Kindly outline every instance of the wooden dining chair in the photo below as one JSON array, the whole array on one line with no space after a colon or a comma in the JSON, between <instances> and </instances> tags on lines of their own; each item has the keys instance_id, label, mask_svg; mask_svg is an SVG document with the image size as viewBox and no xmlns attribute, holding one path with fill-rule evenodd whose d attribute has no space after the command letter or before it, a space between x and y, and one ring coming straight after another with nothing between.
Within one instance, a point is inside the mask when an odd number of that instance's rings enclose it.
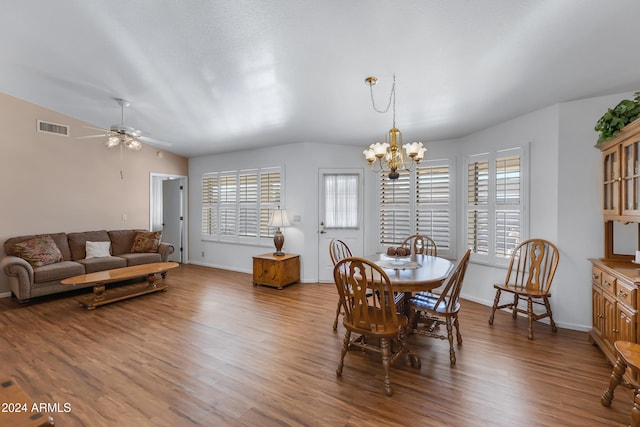
<instances>
[{"instance_id":1,"label":"wooden dining chair","mask_svg":"<svg viewBox=\"0 0 640 427\"><path fill-rule=\"evenodd\" d=\"M330 241L329 247L330 257L334 266L340 261L345 258L353 256L350 249L346 243L338 239L334 239ZM338 322L339 317L342 310L342 304L340 299L338 299L334 323L333 324L333 330L336 331L337 330Z\"/></svg>"},{"instance_id":2,"label":"wooden dining chair","mask_svg":"<svg viewBox=\"0 0 640 427\"><path fill-rule=\"evenodd\" d=\"M437 246L434 240L426 235L415 234L408 237L402 242L401 246L410 248L413 254L422 254L426 255L437 256Z\"/></svg>"},{"instance_id":3,"label":"wooden dining chair","mask_svg":"<svg viewBox=\"0 0 640 427\"><path fill-rule=\"evenodd\" d=\"M413 333L434 338L448 339L450 350L450 363L453 367L456 363L456 358L453 343L453 328L455 327L457 342L458 346L462 345L462 337L460 331L458 316L460 309L459 297L470 256L471 251L467 250L445 282L442 292L438 295L427 292L419 292L409 299L410 317L408 321ZM447 334L445 335L436 329L445 324Z\"/></svg>"},{"instance_id":4,"label":"wooden dining chair","mask_svg":"<svg viewBox=\"0 0 640 427\"><path fill-rule=\"evenodd\" d=\"M384 386L386 395L391 396L390 366L398 359L405 360L415 367L420 368L420 358L407 347L404 333L407 322L406 316L398 313L394 302L392 286L388 276L384 270L371 261L357 257L348 257L338 262L334 268L334 279L345 313L343 319L345 333L339 362L336 372L337 376L342 376L346 352L353 348L359 348L365 351L373 351L381 355L384 372Z\"/></svg>"},{"instance_id":5,"label":"wooden dining chair","mask_svg":"<svg viewBox=\"0 0 640 427\"><path fill-rule=\"evenodd\" d=\"M509 308L512 312L512 318L516 318L518 313L525 313L528 318L528 338L533 340L533 321L548 317L553 332L557 332L557 328L553 318L549 300L551 296L550 289L559 260L559 253L557 247L552 243L543 239L530 239L519 244L513 251L507 272L505 282L501 284L494 284L496 293L489 321L489 325L493 324L496 309ZM513 294L513 301L505 304L499 304L502 291ZM527 299L527 309L520 308L518 304L521 297ZM533 304L544 307L544 312L534 313Z\"/></svg>"}]
</instances>

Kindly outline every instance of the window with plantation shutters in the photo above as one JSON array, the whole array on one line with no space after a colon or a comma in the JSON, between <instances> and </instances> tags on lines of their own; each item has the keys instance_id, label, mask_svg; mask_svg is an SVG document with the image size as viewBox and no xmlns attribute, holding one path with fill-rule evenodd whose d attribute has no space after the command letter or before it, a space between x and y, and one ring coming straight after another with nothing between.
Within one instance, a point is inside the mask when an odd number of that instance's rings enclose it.
<instances>
[{"instance_id":1,"label":"window with plantation shutters","mask_svg":"<svg viewBox=\"0 0 640 427\"><path fill-rule=\"evenodd\" d=\"M383 245L395 245L401 243L405 238L411 234L412 226L411 203L411 181L409 173L400 174L400 178L393 180L388 179L386 174L380 173L380 210L379 214L380 226L380 243Z\"/></svg>"},{"instance_id":2,"label":"window with plantation shutters","mask_svg":"<svg viewBox=\"0 0 640 427\"><path fill-rule=\"evenodd\" d=\"M472 157L467 166L467 247L472 250L472 253L488 255L489 251L489 224L488 220L489 202L489 159L484 155Z\"/></svg>"},{"instance_id":3,"label":"window with plantation shutters","mask_svg":"<svg viewBox=\"0 0 640 427\"><path fill-rule=\"evenodd\" d=\"M207 236L217 235L217 222L218 186L218 173L212 173L210 174L204 174L202 181L202 234Z\"/></svg>"},{"instance_id":4,"label":"window with plantation shutters","mask_svg":"<svg viewBox=\"0 0 640 427\"><path fill-rule=\"evenodd\" d=\"M416 233L431 237L435 242L439 252L445 253L451 250L451 215L452 217L450 167L447 161L428 162L416 169L416 194L415 198L416 204L415 227L414 229Z\"/></svg>"},{"instance_id":5,"label":"window with plantation shutters","mask_svg":"<svg viewBox=\"0 0 640 427\"><path fill-rule=\"evenodd\" d=\"M272 211L280 206L281 202L281 195L282 189L280 168L267 168L260 171L260 196L259 231L260 237L273 237L275 230L268 226Z\"/></svg>"},{"instance_id":6,"label":"window with plantation shutters","mask_svg":"<svg viewBox=\"0 0 640 427\"><path fill-rule=\"evenodd\" d=\"M242 171L239 175L239 180L238 187L239 191L238 206L238 235L246 237L258 237L259 220L258 197L258 174L256 170L251 171Z\"/></svg>"},{"instance_id":7,"label":"window with plantation shutters","mask_svg":"<svg viewBox=\"0 0 640 427\"><path fill-rule=\"evenodd\" d=\"M473 259L493 264L505 264L510 259L512 251L527 233L525 217L527 217L523 201L527 199L525 180L527 172L524 166L527 147L523 147L471 156L467 159L466 234L467 247L472 250Z\"/></svg>"},{"instance_id":8,"label":"window with plantation shutters","mask_svg":"<svg viewBox=\"0 0 640 427\"><path fill-rule=\"evenodd\" d=\"M521 215L521 161L520 156L499 157L496 160L496 200L495 221L496 225L495 242L495 252L497 257L510 258L512 252L520 241Z\"/></svg>"},{"instance_id":9,"label":"window with plantation shutters","mask_svg":"<svg viewBox=\"0 0 640 427\"><path fill-rule=\"evenodd\" d=\"M385 174L381 174L379 184L380 191L379 198L380 246L398 245L407 237L413 234L421 234L431 237L436 243L439 255L447 256L454 254L454 241L451 224L455 224L455 213L452 203L456 200L453 196L452 163L449 159L423 161L417 169L409 173L401 173L397 180L389 180Z\"/></svg>"},{"instance_id":10,"label":"window with plantation shutters","mask_svg":"<svg viewBox=\"0 0 640 427\"><path fill-rule=\"evenodd\" d=\"M219 234L222 236L235 236L237 231L236 229L237 219L236 211L237 193L237 178L236 174L231 175L230 172L224 172L220 174L219 181L219 201L218 205L219 223Z\"/></svg>"},{"instance_id":11,"label":"window with plantation shutters","mask_svg":"<svg viewBox=\"0 0 640 427\"><path fill-rule=\"evenodd\" d=\"M268 225L271 212L279 206L282 188L281 177L281 168L277 167L234 171L227 171L207 173L203 175L202 184L202 235L203 239L252 243L260 243L260 239L267 239L273 237L273 232Z\"/></svg>"}]
</instances>

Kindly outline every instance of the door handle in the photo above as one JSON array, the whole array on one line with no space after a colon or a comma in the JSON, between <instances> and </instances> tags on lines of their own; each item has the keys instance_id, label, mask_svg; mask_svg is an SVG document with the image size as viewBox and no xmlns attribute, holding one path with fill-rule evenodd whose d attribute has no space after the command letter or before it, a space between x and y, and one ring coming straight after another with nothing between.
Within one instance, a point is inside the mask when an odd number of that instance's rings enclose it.
<instances>
[{"instance_id":1,"label":"door handle","mask_svg":"<svg viewBox=\"0 0 640 427\"><path fill-rule=\"evenodd\" d=\"M322 234L326 234L326 232L323 228L322 231L321 229L319 233Z\"/></svg>"}]
</instances>

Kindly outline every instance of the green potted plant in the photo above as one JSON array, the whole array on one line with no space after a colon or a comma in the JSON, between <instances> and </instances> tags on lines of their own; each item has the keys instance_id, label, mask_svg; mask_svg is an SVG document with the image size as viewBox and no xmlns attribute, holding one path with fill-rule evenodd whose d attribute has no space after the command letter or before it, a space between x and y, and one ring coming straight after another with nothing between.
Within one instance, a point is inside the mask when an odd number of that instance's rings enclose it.
<instances>
[{"instance_id":1,"label":"green potted plant","mask_svg":"<svg viewBox=\"0 0 640 427\"><path fill-rule=\"evenodd\" d=\"M594 129L595 131L599 132L598 145L616 136L622 128L640 117L640 91L634 93L635 96L633 100L621 100L613 109L609 108L607 112L598 120Z\"/></svg>"}]
</instances>

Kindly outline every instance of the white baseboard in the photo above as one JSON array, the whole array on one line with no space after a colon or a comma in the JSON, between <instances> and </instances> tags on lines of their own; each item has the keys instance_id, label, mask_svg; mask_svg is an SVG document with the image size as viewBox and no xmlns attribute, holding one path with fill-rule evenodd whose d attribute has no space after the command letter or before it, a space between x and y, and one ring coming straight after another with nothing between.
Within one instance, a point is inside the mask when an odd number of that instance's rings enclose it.
<instances>
[{"instance_id":1,"label":"white baseboard","mask_svg":"<svg viewBox=\"0 0 640 427\"><path fill-rule=\"evenodd\" d=\"M220 265L214 264L195 261L189 261L189 264L192 264L206 267L215 268L231 271L243 273L252 274L252 270L240 269L235 268L231 268L228 266L224 265Z\"/></svg>"},{"instance_id":2,"label":"white baseboard","mask_svg":"<svg viewBox=\"0 0 640 427\"><path fill-rule=\"evenodd\" d=\"M574 330L578 331L587 332L591 329L591 325L584 325L569 323L559 322L554 319L556 324L559 328ZM480 299L462 295L459 297L465 299L487 306L489 309L487 313L487 319L488 319L492 305L493 305L493 301L480 300ZM539 322L549 324L549 318L540 319ZM518 313L518 316L525 317L526 319L526 314ZM508 312L507 308L502 311Z\"/></svg>"},{"instance_id":3,"label":"white baseboard","mask_svg":"<svg viewBox=\"0 0 640 427\"><path fill-rule=\"evenodd\" d=\"M11 297L11 292L3 292L5 293L0 293L0 298L7 298Z\"/></svg>"}]
</instances>

